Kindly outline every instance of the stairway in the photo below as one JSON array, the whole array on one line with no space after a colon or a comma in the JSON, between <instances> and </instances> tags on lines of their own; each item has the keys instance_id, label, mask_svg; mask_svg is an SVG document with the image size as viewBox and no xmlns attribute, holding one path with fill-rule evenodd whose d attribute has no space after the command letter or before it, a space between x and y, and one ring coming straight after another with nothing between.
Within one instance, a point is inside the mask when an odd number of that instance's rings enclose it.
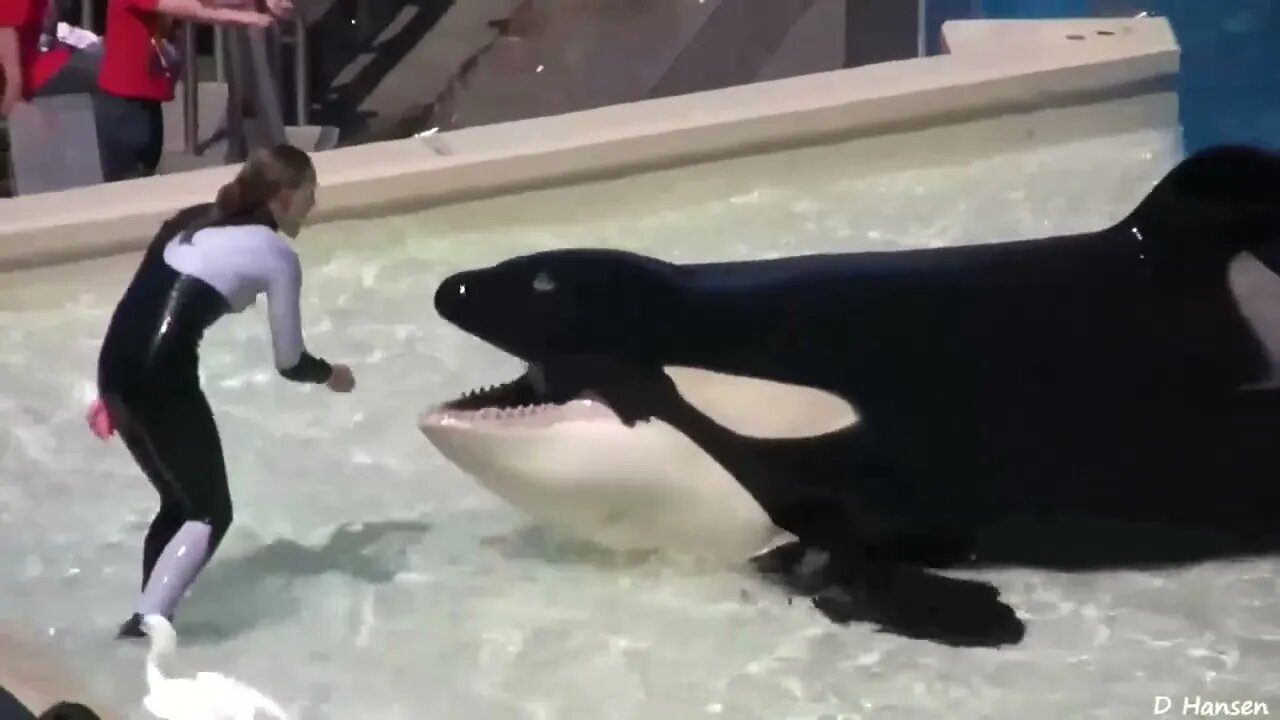
<instances>
[{"instance_id":1,"label":"stairway","mask_svg":"<svg viewBox=\"0 0 1280 720\"><path fill-rule=\"evenodd\" d=\"M443 130L562 113L627 102L836 69L845 65L846 0L414 0L362 0L358 3L316 0L298 5L309 30L317 124L284 129L287 139L311 151L346 144L409 136L436 127ZM228 87L215 79L211 61L199 68L197 152L188 152L183 138L183 90L164 108L166 141L161 174L235 162L226 140ZM47 190L89 184L84 173L57 180L57 169ZM289 98L291 77L285 64L283 98ZM247 122L246 134L261 137L264 128ZM85 147L75 152L93 156Z\"/></svg>"},{"instance_id":2,"label":"stairway","mask_svg":"<svg viewBox=\"0 0 1280 720\"><path fill-rule=\"evenodd\" d=\"M450 93L442 99L432 123L446 129L562 113L661 96L700 91L842 67L844 0L651 0L640 4L624 0L526 0L503 29L501 38L456 80ZM774 58L785 51L787 60L775 63Z\"/></svg>"}]
</instances>

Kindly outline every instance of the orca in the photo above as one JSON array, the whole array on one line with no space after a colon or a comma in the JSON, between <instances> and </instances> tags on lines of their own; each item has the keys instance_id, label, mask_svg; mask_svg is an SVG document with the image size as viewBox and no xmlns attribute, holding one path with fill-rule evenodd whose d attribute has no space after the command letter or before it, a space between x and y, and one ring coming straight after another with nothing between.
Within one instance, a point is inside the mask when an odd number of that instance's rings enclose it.
<instances>
[{"instance_id":1,"label":"orca","mask_svg":"<svg viewBox=\"0 0 1280 720\"><path fill-rule=\"evenodd\" d=\"M832 622L870 622L882 631L957 646L995 646L1020 643L1026 627L990 583L942 574L939 569L1006 565L1082 569L1138 566L1271 551L1280 546L1280 389L1280 156L1250 146L1217 146L1181 159L1125 218L1099 231L939 248L801 255L774 259L678 264L627 251L581 247L541 251L454 273L435 289L435 310L447 322L529 365L519 378L433 405L418 419L419 430L448 460L533 518L611 547L701 553L747 563L793 591L805 593Z\"/></svg>"}]
</instances>

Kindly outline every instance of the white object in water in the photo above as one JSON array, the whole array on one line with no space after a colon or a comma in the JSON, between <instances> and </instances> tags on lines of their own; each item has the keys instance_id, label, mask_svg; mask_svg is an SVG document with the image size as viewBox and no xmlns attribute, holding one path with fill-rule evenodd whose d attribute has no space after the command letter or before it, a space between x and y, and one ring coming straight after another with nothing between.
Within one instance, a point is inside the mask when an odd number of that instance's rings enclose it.
<instances>
[{"instance_id":1,"label":"white object in water","mask_svg":"<svg viewBox=\"0 0 1280 720\"><path fill-rule=\"evenodd\" d=\"M159 615L146 615L143 620L143 627L151 641L146 663L147 695L141 703L154 716L163 720L255 720L259 710L279 720L287 720L287 716L278 704L255 689L241 682L218 673L200 672L193 678L166 678L159 668L160 659L173 652L177 643L176 632L167 619Z\"/></svg>"}]
</instances>

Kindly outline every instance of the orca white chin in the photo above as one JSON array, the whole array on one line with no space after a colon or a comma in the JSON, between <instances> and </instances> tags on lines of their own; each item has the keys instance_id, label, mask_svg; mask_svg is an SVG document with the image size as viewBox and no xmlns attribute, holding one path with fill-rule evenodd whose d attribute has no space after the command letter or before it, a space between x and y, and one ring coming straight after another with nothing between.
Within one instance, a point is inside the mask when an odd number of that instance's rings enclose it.
<instances>
[{"instance_id":1,"label":"orca white chin","mask_svg":"<svg viewBox=\"0 0 1280 720\"><path fill-rule=\"evenodd\" d=\"M601 396L585 389L563 394L547 387L536 366L517 379L501 385L473 391L451 401L430 407L418 420L419 430L446 458L481 485L540 524L619 552L644 551L687 555L735 566L786 539L761 506L719 463L682 432L658 419L625 425Z\"/></svg>"}]
</instances>

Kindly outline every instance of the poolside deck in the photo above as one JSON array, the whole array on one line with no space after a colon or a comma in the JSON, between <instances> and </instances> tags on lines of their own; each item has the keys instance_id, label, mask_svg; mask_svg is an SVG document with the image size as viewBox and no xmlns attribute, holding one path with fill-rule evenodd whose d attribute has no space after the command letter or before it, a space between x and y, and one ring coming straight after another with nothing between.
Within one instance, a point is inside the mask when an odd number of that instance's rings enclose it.
<instances>
[{"instance_id":1,"label":"poolside deck","mask_svg":"<svg viewBox=\"0 0 1280 720\"><path fill-rule=\"evenodd\" d=\"M427 138L380 142L316 153L322 183L314 220L366 217L393 211L749 153L833 141L859 135L880 134L1051 107L1090 107L1121 100L1150 99L1118 108L1116 116L1092 123L1168 122L1177 105L1172 89L1179 67L1179 48L1169 23L1161 18L1111 18L1074 20L951 21L942 28L948 54L893 62L447 132ZM181 207L208 199L215 188L233 175L235 167L220 167L48 194L0 200L0 271L134 251L142 247L160 221ZM1083 122L1071 132L1106 131Z\"/></svg>"}]
</instances>

